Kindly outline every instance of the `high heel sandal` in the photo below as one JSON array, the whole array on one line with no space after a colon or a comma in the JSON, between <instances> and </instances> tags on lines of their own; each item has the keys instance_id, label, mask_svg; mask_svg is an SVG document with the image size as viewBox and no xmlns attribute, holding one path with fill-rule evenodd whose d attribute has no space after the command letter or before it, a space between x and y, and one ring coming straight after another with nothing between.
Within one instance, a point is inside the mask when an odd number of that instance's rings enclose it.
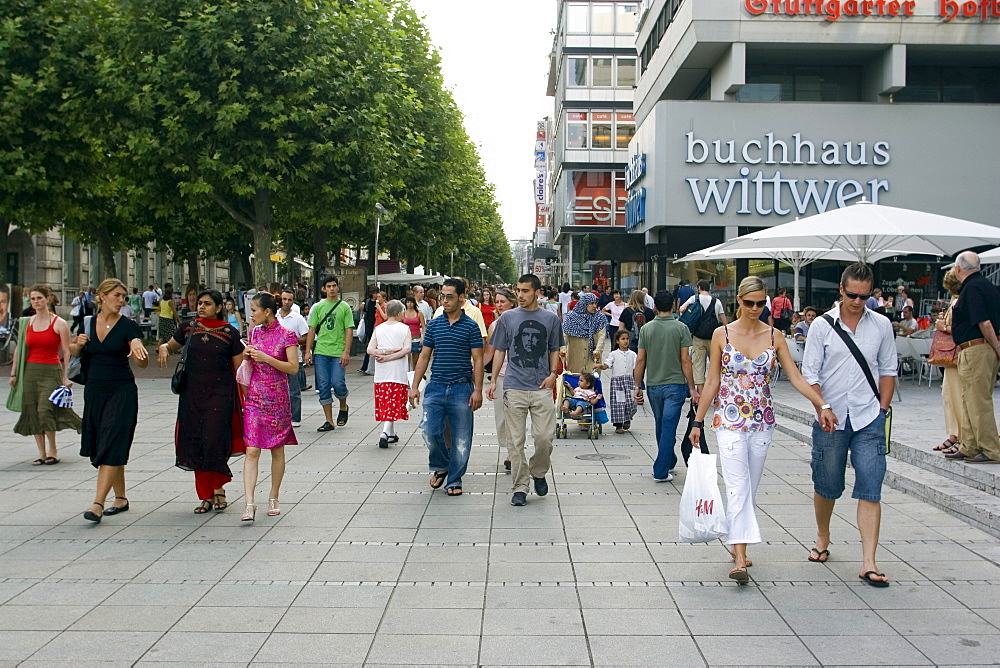
<instances>
[{"instance_id":1,"label":"high heel sandal","mask_svg":"<svg viewBox=\"0 0 1000 668\"><path fill-rule=\"evenodd\" d=\"M101 507L102 511L101 515L93 514L90 509L84 512L83 517L87 520L96 523L100 523L102 519L104 512L104 504L97 502L93 502L92 506L96 505Z\"/></svg>"},{"instance_id":2,"label":"high heel sandal","mask_svg":"<svg viewBox=\"0 0 1000 668\"><path fill-rule=\"evenodd\" d=\"M241 521L246 522L251 522L255 521L255 513L257 506L256 504L246 504L246 510L244 514L241 518Z\"/></svg>"},{"instance_id":3,"label":"high heel sandal","mask_svg":"<svg viewBox=\"0 0 1000 668\"><path fill-rule=\"evenodd\" d=\"M268 507L267 516L275 516L280 515L281 511L279 507L279 499L268 499Z\"/></svg>"},{"instance_id":4,"label":"high heel sandal","mask_svg":"<svg viewBox=\"0 0 1000 668\"><path fill-rule=\"evenodd\" d=\"M120 507L113 505L105 510L103 514L109 516L128 511L130 507L127 498L123 497L117 497L116 495L115 500L123 500L127 503Z\"/></svg>"}]
</instances>

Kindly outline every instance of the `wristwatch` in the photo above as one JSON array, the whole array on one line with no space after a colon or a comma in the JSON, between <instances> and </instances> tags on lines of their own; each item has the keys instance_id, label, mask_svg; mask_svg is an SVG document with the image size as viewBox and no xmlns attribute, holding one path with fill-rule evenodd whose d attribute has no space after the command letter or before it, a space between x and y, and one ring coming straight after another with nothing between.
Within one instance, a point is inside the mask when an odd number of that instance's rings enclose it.
<instances>
[{"instance_id":1,"label":"wristwatch","mask_svg":"<svg viewBox=\"0 0 1000 668\"><path fill-rule=\"evenodd\" d=\"M698 420L690 422L692 427L696 427L700 429L704 429L704 422L702 421L696 421Z\"/></svg>"},{"instance_id":2,"label":"wristwatch","mask_svg":"<svg viewBox=\"0 0 1000 668\"><path fill-rule=\"evenodd\" d=\"M827 403L820 406L819 410L822 412L824 410L831 409L831 405Z\"/></svg>"}]
</instances>

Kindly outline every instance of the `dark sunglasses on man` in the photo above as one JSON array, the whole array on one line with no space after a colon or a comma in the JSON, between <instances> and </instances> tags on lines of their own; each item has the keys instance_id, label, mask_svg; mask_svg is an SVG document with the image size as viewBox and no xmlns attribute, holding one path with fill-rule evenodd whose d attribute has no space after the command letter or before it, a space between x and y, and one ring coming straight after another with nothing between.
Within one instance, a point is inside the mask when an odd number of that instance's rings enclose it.
<instances>
[{"instance_id":1,"label":"dark sunglasses on man","mask_svg":"<svg viewBox=\"0 0 1000 668\"><path fill-rule=\"evenodd\" d=\"M860 299L865 300L869 299L872 295L870 293L866 294L849 292L844 290L844 294L847 299L852 300Z\"/></svg>"}]
</instances>

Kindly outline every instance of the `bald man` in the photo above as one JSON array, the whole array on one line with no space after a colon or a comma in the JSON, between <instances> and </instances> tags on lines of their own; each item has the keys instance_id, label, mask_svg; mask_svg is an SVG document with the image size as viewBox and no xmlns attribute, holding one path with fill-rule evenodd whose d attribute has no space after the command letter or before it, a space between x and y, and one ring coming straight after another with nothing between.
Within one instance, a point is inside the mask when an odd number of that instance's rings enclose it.
<instances>
[{"instance_id":1,"label":"bald man","mask_svg":"<svg viewBox=\"0 0 1000 668\"><path fill-rule=\"evenodd\" d=\"M1000 464L1000 440L995 419L992 393L1000 363L1000 291L980 273L980 259L976 253L967 251L957 255L954 273L962 282L958 299L952 311L952 334L958 350L957 367L963 394L962 419L962 436L958 451L945 457L975 464Z\"/></svg>"}]
</instances>

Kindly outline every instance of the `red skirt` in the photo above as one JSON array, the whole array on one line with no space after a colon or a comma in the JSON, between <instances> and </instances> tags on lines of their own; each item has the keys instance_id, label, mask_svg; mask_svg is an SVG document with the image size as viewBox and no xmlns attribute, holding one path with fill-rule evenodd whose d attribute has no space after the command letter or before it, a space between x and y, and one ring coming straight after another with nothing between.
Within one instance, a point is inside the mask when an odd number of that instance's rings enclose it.
<instances>
[{"instance_id":1,"label":"red skirt","mask_svg":"<svg viewBox=\"0 0 1000 668\"><path fill-rule=\"evenodd\" d=\"M374 384L375 404L375 418L377 422L404 420L408 419L407 403L410 386L403 384L386 382Z\"/></svg>"}]
</instances>

